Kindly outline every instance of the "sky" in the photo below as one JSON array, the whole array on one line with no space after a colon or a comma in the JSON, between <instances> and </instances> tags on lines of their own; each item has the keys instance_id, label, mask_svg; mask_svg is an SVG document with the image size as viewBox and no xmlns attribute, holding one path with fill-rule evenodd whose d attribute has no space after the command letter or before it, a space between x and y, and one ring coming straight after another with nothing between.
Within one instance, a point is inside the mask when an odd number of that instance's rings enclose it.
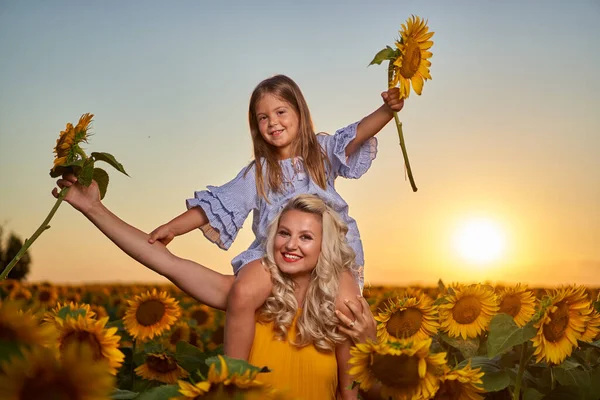
<instances>
[{"instance_id":1,"label":"sky","mask_svg":"<svg viewBox=\"0 0 600 400\"><path fill-rule=\"evenodd\" d=\"M48 174L53 162L53 149L60 130L86 112L95 114L90 142L84 149L111 153L124 165L129 177L107 167L111 179L104 204L124 220L147 233L185 211L185 200L208 185L220 185L232 179L253 157L247 120L248 100L253 89L261 80L280 72L296 80L307 100L316 130L331 133L366 116L382 104L380 93L387 87L385 66L367 66L376 53L397 39L401 24L413 14L426 19L433 35L431 79L425 83L422 96L411 95L400 114L418 192L413 192L406 178L396 128L391 122L378 135L378 153L369 171L358 180L337 180L336 188L346 200L361 232L366 259L365 274L367 285L435 284L439 278L446 282L497 282L552 286L569 283L600 286L600 123L598 94L600 90L600 2L594 1L355 1L191 1L163 2L142 0L90 2L2 0L0 6L0 225L24 239L34 232L52 208L54 180ZM131 260L68 204L62 204L46 230L31 247L32 269L29 280L61 283L165 281L162 277ZM230 261L253 241L250 217L230 250L222 251L196 230L174 240L168 249L223 273L232 273ZM461 254L457 240L472 220L485 220L497 239L496 248L479 230L466 239L467 250ZM487 260L468 257L468 251L490 255Z\"/></svg>"}]
</instances>

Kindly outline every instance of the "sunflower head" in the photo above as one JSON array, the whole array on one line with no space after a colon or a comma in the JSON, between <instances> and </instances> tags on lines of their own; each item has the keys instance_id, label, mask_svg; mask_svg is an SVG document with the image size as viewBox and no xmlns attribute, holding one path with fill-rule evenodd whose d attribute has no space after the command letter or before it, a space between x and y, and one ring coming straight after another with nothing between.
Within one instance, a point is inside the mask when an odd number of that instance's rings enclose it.
<instances>
[{"instance_id":1,"label":"sunflower head","mask_svg":"<svg viewBox=\"0 0 600 400\"><path fill-rule=\"evenodd\" d=\"M58 302L55 307L51 310L45 313L43 319L45 322L49 322L59 324L68 318L77 318L81 316L92 318L96 318L96 313L92 311L90 305L84 303L70 302L66 303Z\"/></svg>"},{"instance_id":2,"label":"sunflower head","mask_svg":"<svg viewBox=\"0 0 600 400\"><path fill-rule=\"evenodd\" d=\"M19 346L35 347L44 346L49 347L56 342L57 333L55 327L49 324L40 324L38 319L28 311L24 312L20 309L20 303L8 301L0 303L0 342L8 342L17 344Z\"/></svg>"},{"instance_id":3,"label":"sunflower head","mask_svg":"<svg viewBox=\"0 0 600 400\"><path fill-rule=\"evenodd\" d=\"M382 398L431 398L438 388L441 376L446 365L446 353L440 353L434 354L430 353L431 339L409 342L400 342L392 344L368 342L358 344L351 348L351 358L349 362L351 366L349 373L360 385L361 389L368 390L377 383L382 384Z\"/></svg>"},{"instance_id":4,"label":"sunflower head","mask_svg":"<svg viewBox=\"0 0 600 400\"><path fill-rule=\"evenodd\" d=\"M482 378L484 374L479 368L472 369L471 364L471 360L469 360L466 366L461 369L448 370L440 378L440 386L433 400L458 400L462 399L469 400L481 400L484 398L479 394L484 392Z\"/></svg>"},{"instance_id":5,"label":"sunflower head","mask_svg":"<svg viewBox=\"0 0 600 400\"><path fill-rule=\"evenodd\" d=\"M425 298L425 294L418 297L398 298L389 302L386 310L378 314L375 318L379 323L377 329L377 334L379 342L384 342L388 341L395 342L403 340L421 340L434 335L439 327L437 320L437 309L432 303Z\"/></svg>"},{"instance_id":6,"label":"sunflower head","mask_svg":"<svg viewBox=\"0 0 600 400\"><path fill-rule=\"evenodd\" d=\"M400 96L403 98L409 98L411 85L416 94L421 95L424 81L431 79L429 68L432 63L428 60L433 56L429 50L434 42L430 40L435 32L430 32L426 21L417 16L412 16L402 25L402 29L399 31L400 37L395 43L400 55L390 63L389 70L390 79L389 86L391 87L400 86Z\"/></svg>"},{"instance_id":7,"label":"sunflower head","mask_svg":"<svg viewBox=\"0 0 600 400\"><path fill-rule=\"evenodd\" d=\"M149 291L144 294L136 296L133 300L129 300L129 306L123 319L125 327L132 337L141 340L151 339L160 335L171 327L181 315L181 311L177 301L169 296L166 292L161 291L160 293L154 288L151 292Z\"/></svg>"},{"instance_id":8,"label":"sunflower head","mask_svg":"<svg viewBox=\"0 0 600 400\"><path fill-rule=\"evenodd\" d=\"M186 318L196 324L196 327L203 330L206 329L214 329L216 320L216 314L215 310L202 304L198 304L193 306L186 309L185 314Z\"/></svg>"},{"instance_id":9,"label":"sunflower head","mask_svg":"<svg viewBox=\"0 0 600 400\"><path fill-rule=\"evenodd\" d=\"M59 360L51 349L38 348L33 351L25 350L21 356L14 356L7 362L0 364L0 391L3 399L12 400L34 399L38 400L55 399L71 399L104 400L109 398L114 386L114 378L109 374L107 364L93 359L90 349L85 346L75 345L68 347Z\"/></svg>"},{"instance_id":10,"label":"sunflower head","mask_svg":"<svg viewBox=\"0 0 600 400\"><path fill-rule=\"evenodd\" d=\"M93 359L97 361L103 361L108 363L110 373L116 375L124 360L124 354L119 350L119 346L121 337L116 335L117 327L107 328L105 326L108 321L108 317L97 320L83 316L79 316L76 318L69 317L57 324L59 333L58 346L59 350L64 354L65 349L74 344L85 345L90 349Z\"/></svg>"},{"instance_id":11,"label":"sunflower head","mask_svg":"<svg viewBox=\"0 0 600 400\"><path fill-rule=\"evenodd\" d=\"M534 325L537 330L537 334L532 340L535 349L533 353L537 362L545 361L550 364L561 364L572 352L573 348L578 345L577 340L581 339L586 329L586 325L590 319L590 302L587 298L584 287L570 286L553 290L546 300L542 300L541 314Z\"/></svg>"},{"instance_id":12,"label":"sunflower head","mask_svg":"<svg viewBox=\"0 0 600 400\"><path fill-rule=\"evenodd\" d=\"M487 329L493 316L498 312L497 298L492 288L485 285L473 284L475 285L461 285L457 284L449 289L449 293L446 297L447 302L439 305L439 319L441 329L451 337L456 337L460 336L464 339L476 337Z\"/></svg>"},{"instance_id":13,"label":"sunflower head","mask_svg":"<svg viewBox=\"0 0 600 400\"><path fill-rule=\"evenodd\" d=\"M498 294L499 304L499 313L505 313L511 315L518 326L523 327L532 317L535 313L535 306L536 300L533 292L527 289L527 286L519 284L512 288L508 287L500 290Z\"/></svg>"},{"instance_id":14,"label":"sunflower head","mask_svg":"<svg viewBox=\"0 0 600 400\"><path fill-rule=\"evenodd\" d=\"M163 352L164 353L151 353L147 354L145 363L135 369L136 374L141 377L148 380L153 380L169 384L175 384L180 379L184 379L190 374L181 367L173 356Z\"/></svg>"},{"instance_id":15,"label":"sunflower head","mask_svg":"<svg viewBox=\"0 0 600 400\"><path fill-rule=\"evenodd\" d=\"M53 165L50 174L54 177L58 176L64 172L64 166L82 158L85 153L79 146L80 143L88 141L90 124L93 118L93 114L87 113L81 116L75 128L71 123L67 123L64 131L61 131L58 138L54 149L55 157Z\"/></svg>"},{"instance_id":16,"label":"sunflower head","mask_svg":"<svg viewBox=\"0 0 600 400\"><path fill-rule=\"evenodd\" d=\"M179 380L179 392L184 396L176 398L180 400L197 399L224 399L243 398L278 399L283 398L279 392L273 388L256 379L256 377L260 371L254 368L248 368L242 373L237 372L233 373L228 366L225 357L219 355L210 365L207 379L194 385Z\"/></svg>"}]
</instances>

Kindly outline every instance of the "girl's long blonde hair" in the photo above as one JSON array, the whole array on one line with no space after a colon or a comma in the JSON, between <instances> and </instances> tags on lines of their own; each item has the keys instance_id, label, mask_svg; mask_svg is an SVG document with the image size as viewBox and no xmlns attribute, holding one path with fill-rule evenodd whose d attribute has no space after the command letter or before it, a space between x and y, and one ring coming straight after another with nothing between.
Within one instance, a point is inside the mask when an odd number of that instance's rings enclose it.
<instances>
[{"instance_id":1,"label":"girl's long blonde hair","mask_svg":"<svg viewBox=\"0 0 600 400\"><path fill-rule=\"evenodd\" d=\"M346 270L353 270L356 255L346 240L347 227L338 214L316 195L302 194L291 199L270 225L266 245L266 252L263 262L271 273L273 286L272 294L258 312L260 321L273 321L275 335L285 340L299 306L303 309L296 322L297 335L291 343L299 347L313 344L320 351L333 351L337 343L345 341L345 336L337 331L338 319L335 314L335 302L338 292L341 274ZM296 210L322 216L322 235L321 252L311 277L303 306L299 305L294 294L295 283L290 276L280 271L274 260L274 242L281 216L289 210Z\"/></svg>"},{"instance_id":2,"label":"girl's long blonde hair","mask_svg":"<svg viewBox=\"0 0 600 400\"><path fill-rule=\"evenodd\" d=\"M251 95L249 107L249 125L253 144L254 160L245 172L248 172L254 163L255 167L257 193L268 202L266 184L269 190L276 192L281 192L283 183L282 172L276 153L276 148L266 142L260 133L256 116L256 105L265 94L271 94L290 104L299 117L298 135L292 146L292 157L301 157L304 169L310 176L322 189L326 190L327 180L326 170L331 168L330 161L318 142L311 119L310 112L305 99L298 85L290 78L284 75L277 75L266 79L258 84ZM263 168L267 170L263 178Z\"/></svg>"}]
</instances>

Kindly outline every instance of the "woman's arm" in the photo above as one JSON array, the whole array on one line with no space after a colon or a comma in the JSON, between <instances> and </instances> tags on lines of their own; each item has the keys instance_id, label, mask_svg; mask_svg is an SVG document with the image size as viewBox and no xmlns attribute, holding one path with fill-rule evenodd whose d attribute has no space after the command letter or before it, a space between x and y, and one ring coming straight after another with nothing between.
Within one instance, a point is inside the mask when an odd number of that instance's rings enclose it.
<instances>
[{"instance_id":1,"label":"woman's arm","mask_svg":"<svg viewBox=\"0 0 600 400\"><path fill-rule=\"evenodd\" d=\"M374 136L393 118L394 112L398 112L403 108L404 100L399 98L399 88L392 88L382 93L384 104L372 113L361 120L357 127L356 137L346 146L346 156L348 157L360 148L364 142Z\"/></svg>"},{"instance_id":2,"label":"woman's arm","mask_svg":"<svg viewBox=\"0 0 600 400\"><path fill-rule=\"evenodd\" d=\"M100 200L97 184L94 182L88 187L81 186L74 175L68 174L57 182L59 188L70 187L65 200L85 216L114 243L127 254L150 269L166 277L184 291L197 300L212 307L223 310L226 308L228 294L235 277L218 273L192 261L183 259L173 255L161 242L148 243L149 235L130 225L119 218L104 206ZM53 191L54 197L59 196L56 187Z\"/></svg>"},{"instance_id":3,"label":"woman's arm","mask_svg":"<svg viewBox=\"0 0 600 400\"><path fill-rule=\"evenodd\" d=\"M358 386L351 390L353 379L349 374L350 364L349 366L350 357L350 349L353 343L349 338L342 343L337 345L335 350L338 368L338 397L344 400L356 400L358 395ZM350 310L343 305L347 304L346 300L353 299L360 295L360 290L354 276L348 271L346 271L340 276L339 291L336 301L336 309L339 310L349 318L353 318Z\"/></svg>"},{"instance_id":4,"label":"woman's arm","mask_svg":"<svg viewBox=\"0 0 600 400\"><path fill-rule=\"evenodd\" d=\"M366 342L368 340L377 341L377 325L367 300L362 296L358 295L355 302L351 299L344 303L346 307L352 314L352 318L349 318L339 310L336 310L336 316L340 319L340 323L338 325L338 329L352 339L354 344Z\"/></svg>"}]
</instances>

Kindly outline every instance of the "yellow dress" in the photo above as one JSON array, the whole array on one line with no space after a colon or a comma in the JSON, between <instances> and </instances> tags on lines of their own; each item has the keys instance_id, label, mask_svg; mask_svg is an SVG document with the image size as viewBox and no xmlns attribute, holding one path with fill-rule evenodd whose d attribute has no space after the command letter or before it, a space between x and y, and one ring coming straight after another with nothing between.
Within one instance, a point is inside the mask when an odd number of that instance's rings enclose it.
<instances>
[{"instance_id":1,"label":"yellow dress","mask_svg":"<svg viewBox=\"0 0 600 400\"><path fill-rule=\"evenodd\" d=\"M275 388L285 392L291 399L308 400L335 400L338 382L337 362L335 352L320 352L312 345L301 347L297 347L289 343L289 339L295 337L296 333L295 318L292 327L288 332L288 341L283 341L274 337L273 324L269 323L262 324L257 321L254 341L249 358L250 363L260 367L267 366L272 372L258 374L257 379L271 385ZM300 309L296 315L296 319L300 313Z\"/></svg>"}]
</instances>

